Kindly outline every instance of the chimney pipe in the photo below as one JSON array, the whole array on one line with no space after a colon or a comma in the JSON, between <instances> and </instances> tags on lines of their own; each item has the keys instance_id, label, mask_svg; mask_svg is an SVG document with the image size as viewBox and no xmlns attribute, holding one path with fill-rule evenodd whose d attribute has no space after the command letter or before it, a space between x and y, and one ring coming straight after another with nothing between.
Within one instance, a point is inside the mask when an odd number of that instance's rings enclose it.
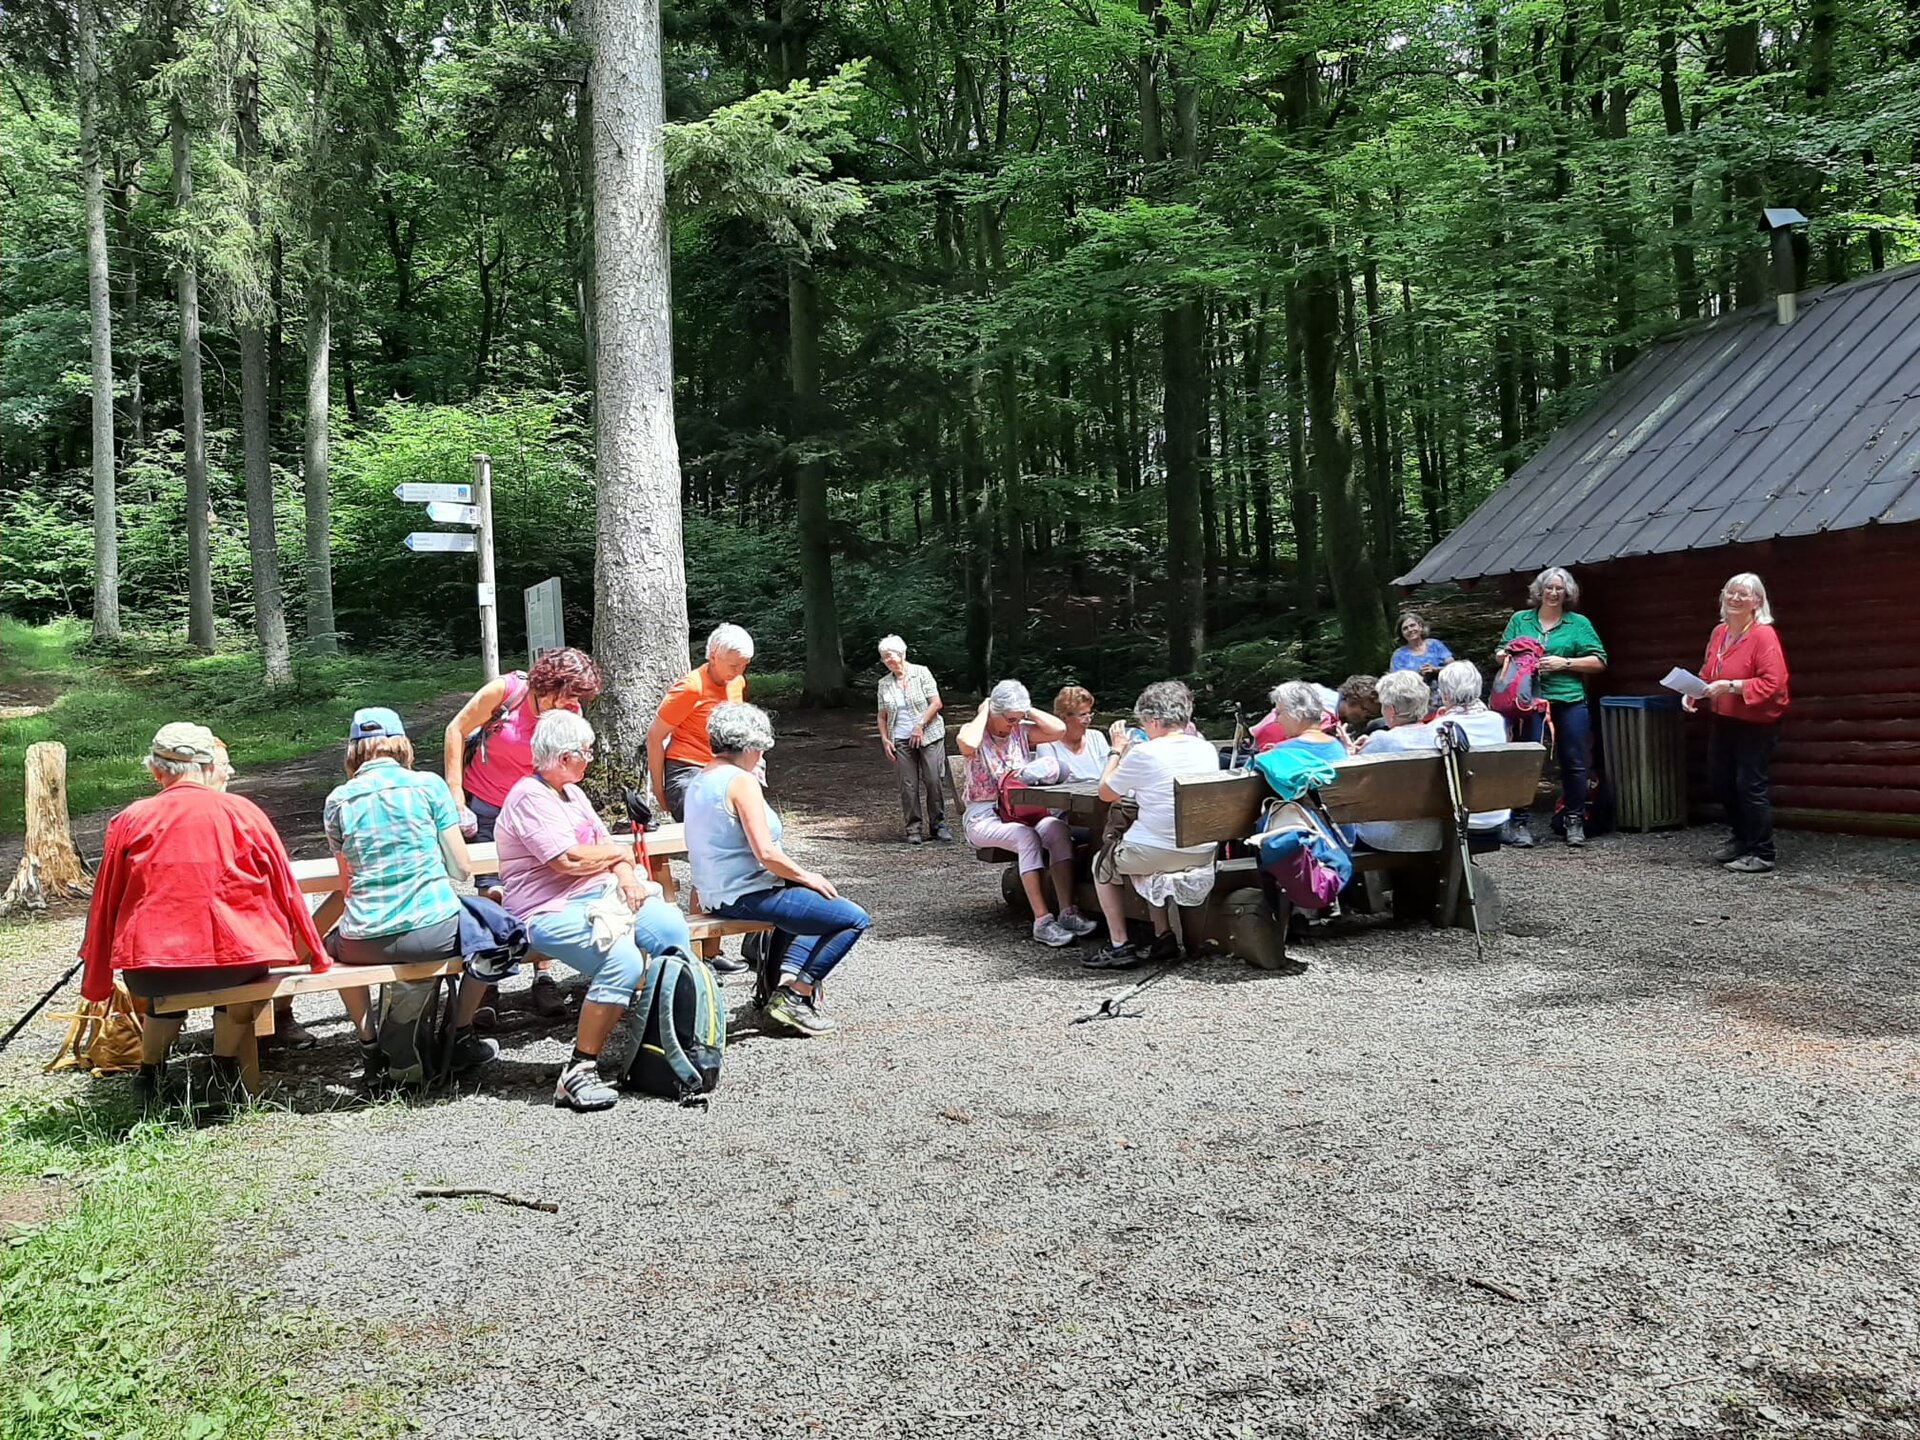
<instances>
[{"instance_id":1,"label":"chimney pipe","mask_svg":"<svg viewBox=\"0 0 1920 1440\"><path fill-rule=\"evenodd\" d=\"M1776 292L1777 324L1784 326L1792 324L1797 317L1797 302L1792 234L1793 227L1807 224L1805 216L1793 208L1768 208L1763 213L1760 228L1769 234L1774 284Z\"/></svg>"}]
</instances>

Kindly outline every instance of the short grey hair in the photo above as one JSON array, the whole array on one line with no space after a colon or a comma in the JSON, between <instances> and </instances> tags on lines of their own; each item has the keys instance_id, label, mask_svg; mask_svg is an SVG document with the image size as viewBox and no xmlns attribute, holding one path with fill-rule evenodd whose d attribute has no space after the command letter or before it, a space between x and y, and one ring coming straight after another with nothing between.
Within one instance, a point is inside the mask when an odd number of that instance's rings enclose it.
<instances>
[{"instance_id":1,"label":"short grey hair","mask_svg":"<svg viewBox=\"0 0 1920 1440\"><path fill-rule=\"evenodd\" d=\"M220 768L218 760L207 762L163 759L150 754L143 757L143 764L156 781L168 778L175 778L203 774L211 778L216 777Z\"/></svg>"},{"instance_id":2,"label":"short grey hair","mask_svg":"<svg viewBox=\"0 0 1920 1440\"><path fill-rule=\"evenodd\" d=\"M1727 591L1738 588L1750 591L1758 603L1755 616L1756 623L1771 625L1775 623L1765 586L1757 574L1750 572L1743 572L1732 577L1723 585L1721 592L1720 615L1722 621L1727 620L1724 598Z\"/></svg>"},{"instance_id":3,"label":"short grey hair","mask_svg":"<svg viewBox=\"0 0 1920 1440\"><path fill-rule=\"evenodd\" d=\"M766 752L775 746L775 737L770 718L762 708L742 702L728 702L717 705L710 715L707 727L707 736L710 748L716 757L732 758L750 751Z\"/></svg>"},{"instance_id":4,"label":"short grey hair","mask_svg":"<svg viewBox=\"0 0 1920 1440\"><path fill-rule=\"evenodd\" d=\"M1328 708L1316 687L1308 682L1297 680L1281 684L1272 691L1270 698L1275 713L1305 725L1317 724L1324 716Z\"/></svg>"},{"instance_id":5,"label":"short grey hair","mask_svg":"<svg viewBox=\"0 0 1920 1440\"><path fill-rule=\"evenodd\" d=\"M1527 591L1530 607L1538 609L1546 585L1556 580L1565 588L1565 609L1578 610L1580 601L1580 587L1568 570L1559 566L1550 566L1539 572L1531 582Z\"/></svg>"},{"instance_id":6,"label":"short grey hair","mask_svg":"<svg viewBox=\"0 0 1920 1440\"><path fill-rule=\"evenodd\" d=\"M1027 689L1020 681L1009 679L996 683L989 696L989 708L992 715L1003 716L1030 711L1032 707L1031 695Z\"/></svg>"},{"instance_id":7,"label":"short grey hair","mask_svg":"<svg viewBox=\"0 0 1920 1440\"><path fill-rule=\"evenodd\" d=\"M1180 731L1192 721L1193 699L1191 692L1184 683L1173 680L1152 683L1142 691L1136 701L1134 712L1136 717L1142 721L1155 723L1169 730Z\"/></svg>"},{"instance_id":8,"label":"short grey hair","mask_svg":"<svg viewBox=\"0 0 1920 1440\"><path fill-rule=\"evenodd\" d=\"M535 726L531 741L532 758L536 772L549 769L569 755L583 755L595 738L592 726L576 712L564 709L553 709L542 715Z\"/></svg>"},{"instance_id":9,"label":"short grey hair","mask_svg":"<svg viewBox=\"0 0 1920 1440\"><path fill-rule=\"evenodd\" d=\"M896 655L904 659L908 653L906 643L898 634L889 634L881 639L878 643L877 649L880 656Z\"/></svg>"},{"instance_id":10,"label":"short grey hair","mask_svg":"<svg viewBox=\"0 0 1920 1440\"><path fill-rule=\"evenodd\" d=\"M1392 671L1377 680L1376 691L1383 712L1391 711L1395 719L1403 723L1424 717L1430 705L1430 691L1427 682L1414 671Z\"/></svg>"},{"instance_id":11,"label":"short grey hair","mask_svg":"<svg viewBox=\"0 0 1920 1440\"><path fill-rule=\"evenodd\" d=\"M1482 706L1483 680L1481 673L1471 661L1456 660L1441 668L1436 681L1441 707L1452 710L1473 710Z\"/></svg>"},{"instance_id":12,"label":"short grey hair","mask_svg":"<svg viewBox=\"0 0 1920 1440\"><path fill-rule=\"evenodd\" d=\"M749 633L741 626L730 623L722 623L711 632L706 643L705 657L710 660L720 653L732 653L750 661L754 653L754 643Z\"/></svg>"}]
</instances>

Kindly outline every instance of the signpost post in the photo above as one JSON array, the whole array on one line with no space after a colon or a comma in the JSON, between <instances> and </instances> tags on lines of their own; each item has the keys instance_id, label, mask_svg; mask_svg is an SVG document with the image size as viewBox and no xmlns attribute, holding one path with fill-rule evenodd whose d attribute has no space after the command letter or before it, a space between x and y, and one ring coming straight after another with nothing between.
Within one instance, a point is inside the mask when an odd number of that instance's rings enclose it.
<instances>
[{"instance_id":1,"label":"signpost post","mask_svg":"<svg viewBox=\"0 0 1920 1440\"><path fill-rule=\"evenodd\" d=\"M491 463L489 455L478 453L473 456L474 479L472 483L404 483L394 486L395 499L410 503L424 503L430 522L477 527L477 534L445 531L413 531L402 542L415 554L475 554L478 558L477 599L480 613L483 674L489 683L499 677L498 615L496 599L494 545L491 506Z\"/></svg>"}]
</instances>

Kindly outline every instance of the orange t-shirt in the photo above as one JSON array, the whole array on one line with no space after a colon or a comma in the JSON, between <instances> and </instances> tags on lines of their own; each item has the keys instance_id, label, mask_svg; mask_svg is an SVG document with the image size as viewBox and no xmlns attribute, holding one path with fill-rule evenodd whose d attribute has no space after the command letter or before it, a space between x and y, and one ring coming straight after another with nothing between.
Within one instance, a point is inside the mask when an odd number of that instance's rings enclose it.
<instances>
[{"instance_id":1,"label":"orange t-shirt","mask_svg":"<svg viewBox=\"0 0 1920 1440\"><path fill-rule=\"evenodd\" d=\"M741 702L746 694L746 677L740 676L722 686L715 683L704 665L685 675L669 689L658 710L658 719L669 726L671 731L666 744L666 758L674 762L704 766L713 759L707 733L708 720L714 708L724 702Z\"/></svg>"}]
</instances>

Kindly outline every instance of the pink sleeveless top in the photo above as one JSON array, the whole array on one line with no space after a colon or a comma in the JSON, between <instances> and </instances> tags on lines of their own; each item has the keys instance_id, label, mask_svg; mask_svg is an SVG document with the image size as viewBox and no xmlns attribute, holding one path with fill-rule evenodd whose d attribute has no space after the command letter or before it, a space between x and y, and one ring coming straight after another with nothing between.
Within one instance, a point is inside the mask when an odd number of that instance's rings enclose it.
<instances>
[{"instance_id":1,"label":"pink sleeveless top","mask_svg":"<svg viewBox=\"0 0 1920 1440\"><path fill-rule=\"evenodd\" d=\"M534 773L531 749L531 737L539 717L523 675L516 675L509 683L509 699L518 693L519 703L484 742L484 758L476 752L472 764L464 771L463 788L468 795L496 808L503 806L509 792L518 781Z\"/></svg>"},{"instance_id":2,"label":"pink sleeveless top","mask_svg":"<svg viewBox=\"0 0 1920 1440\"><path fill-rule=\"evenodd\" d=\"M1027 724L1023 722L1014 727L1004 739L997 739L990 733L984 734L974 754L966 759L963 802L969 806L996 800L1001 779L1008 772L1021 770L1033 758Z\"/></svg>"}]
</instances>

